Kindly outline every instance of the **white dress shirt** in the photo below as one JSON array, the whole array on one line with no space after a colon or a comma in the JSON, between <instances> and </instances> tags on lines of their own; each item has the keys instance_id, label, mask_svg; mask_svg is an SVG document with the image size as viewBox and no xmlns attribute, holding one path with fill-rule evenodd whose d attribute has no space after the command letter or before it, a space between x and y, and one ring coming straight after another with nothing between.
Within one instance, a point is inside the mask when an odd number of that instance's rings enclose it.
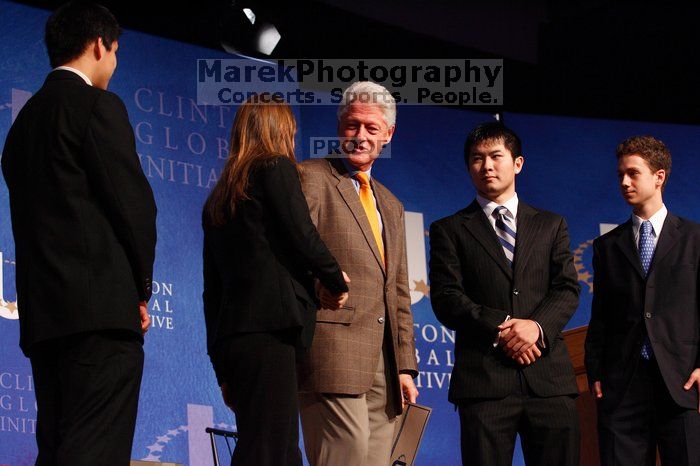
<instances>
[{"instance_id":1,"label":"white dress shirt","mask_svg":"<svg viewBox=\"0 0 700 466\"><path fill-rule=\"evenodd\" d=\"M656 247L663 225L668 213L666 206L662 203L662 207L648 219L651 223L652 227L652 234L654 249ZM638 249L639 247L639 239L641 224L645 220L632 213L632 224L635 244Z\"/></svg>"},{"instance_id":2,"label":"white dress shirt","mask_svg":"<svg viewBox=\"0 0 700 466\"><path fill-rule=\"evenodd\" d=\"M490 223L495 232L496 230L496 226L495 224L496 220L493 214L494 211L497 207L502 206L506 207L508 210L505 216L514 226L517 226L516 222L519 200L516 192L510 199L502 204L499 204L493 201L487 199L477 194L476 199Z\"/></svg>"}]
</instances>

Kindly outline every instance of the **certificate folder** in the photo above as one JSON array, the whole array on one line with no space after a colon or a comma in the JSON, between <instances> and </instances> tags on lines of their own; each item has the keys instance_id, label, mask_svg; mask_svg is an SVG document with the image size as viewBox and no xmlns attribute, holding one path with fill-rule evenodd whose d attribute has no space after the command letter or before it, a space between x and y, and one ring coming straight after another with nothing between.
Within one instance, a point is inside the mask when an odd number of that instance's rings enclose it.
<instances>
[{"instance_id":1,"label":"certificate folder","mask_svg":"<svg viewBox=\"0 0 700 466\"><path fill-rule=\"evenodd\" d=\"M390 466L412 466L418 451L419 446L427 424L432 408L415 404L408 403L400 422L400 424L392 449Z\"/></svg>"}]
</instances>

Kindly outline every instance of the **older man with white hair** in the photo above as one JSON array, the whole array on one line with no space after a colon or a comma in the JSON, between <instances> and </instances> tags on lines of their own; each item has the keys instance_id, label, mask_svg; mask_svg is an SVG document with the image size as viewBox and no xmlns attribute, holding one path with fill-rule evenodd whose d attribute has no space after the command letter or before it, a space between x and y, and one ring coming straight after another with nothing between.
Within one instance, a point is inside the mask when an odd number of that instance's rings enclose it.
<instances>
[{"instance_id":1,"label":"older man with white hair","mask_svg":"<svg viewBox=\"0 0 700 466\"><path fill-rule=\"evenodd\" d=\"M311 349L303 358L300 368L301 416L306 453L311 466L388 466L396 421L407 402L415 402L418 393L413 381L417 374L417 367L408 281L403 204L372 176L372 167L385 145L390 142L395 130L396 108L395 100L385 88L372 82L356 82L345 90L338 112L338 135L341 140L342 153L325 158L308 160L302 164L302 183L313 220L324 242L350 278L350 297L345 306L337 310L318 309L315 337Z\"/></svg>"}]
</instances>

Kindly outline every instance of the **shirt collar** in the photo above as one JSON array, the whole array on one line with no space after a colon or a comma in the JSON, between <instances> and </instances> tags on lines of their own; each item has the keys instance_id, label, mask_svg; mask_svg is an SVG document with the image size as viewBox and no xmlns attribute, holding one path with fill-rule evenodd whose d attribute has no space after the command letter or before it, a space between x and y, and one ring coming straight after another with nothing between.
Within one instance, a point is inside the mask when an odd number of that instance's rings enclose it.
<instances>
[{"instance_id":1,"label":"shirt collar","mask_svg":"<svg viewBox=\"0 0 700 466\"><path fill-rule=\"evenodd\" d=\"M362 171L358 169L352 165L348 163L346 159L344 158L340 158L343 163L345 167L348 172L348 176L351 178L355 178L353 177ZM367 170L363 172L368 175L369 180L371 180L371 173L372 167L370 166L371 167Z\"/></svg>"},{"instance_id":2,"label":"shirt collar","mask_svg":"<svg viewBox=\"0 0 700 466\"><path fill-rule=\"evenodd\" d=\"M61 70L65 70L70 71L76 74L82 78L86 83L87 84L91 86L93 85L91 80L90 80L88 76L78 69L66 66L60 66L55 68L51 71Z\"/></svg>"},{"instance_id":3,"label":"shirt collar","mask_svg":"<svg viewBox=\"0 0 700 466\"><path fill-rule=\"evenodd\" d=\"M488 218L490 218L494 210L501 205L507 208L510 213L506 215L513 220L517 219L517 214L519 199L516 192L510 199L502 204L499 204L493 201L487 199L477 194L476 198L483 211Z\"/></svg>"},{"instance_id":4,"label":"shirt collar","mask_svg":"<svg viewBox=\"0 0 700 466\"><path fill-rule=\"evenodd\" d=\"M654 214L649 218L653 228L653 233L656 238L660 235L663 225L668 213L668 211L664 203L662 207ZM641 225L644 220L635 214L632 214L632 222L635 234L637 234Z\"/></svg>"}]
</instances>

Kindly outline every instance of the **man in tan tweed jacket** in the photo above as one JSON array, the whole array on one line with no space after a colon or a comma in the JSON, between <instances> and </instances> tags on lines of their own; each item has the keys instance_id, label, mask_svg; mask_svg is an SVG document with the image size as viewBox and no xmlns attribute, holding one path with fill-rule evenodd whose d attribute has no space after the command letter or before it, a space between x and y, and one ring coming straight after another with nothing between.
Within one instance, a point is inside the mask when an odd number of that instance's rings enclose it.
<instances>
[{"instance_id":1,"label":"man in tan tweed jacket","mask_svg":"<svg viewBox=\"0 0 700 466\"><path fill-rule=\"evenodd\" d=\"M302 183L312 217L323 240L350 278L350 297L345 306L337 310L321 309L317 311L317 325L312 346L300 364L301 417L306 452L311 466L388 466L395 425L405 402L415 402L418 393L413 381L417 373L413 327L408 282L403 204L371 176L372 165L394 133L396 109L394 99L382 86L369 82L357 82L346 89L338 111L338 134L342 142L343 154L329 158L308 160L302 164Z\"/></svg>"}]
</instances>

